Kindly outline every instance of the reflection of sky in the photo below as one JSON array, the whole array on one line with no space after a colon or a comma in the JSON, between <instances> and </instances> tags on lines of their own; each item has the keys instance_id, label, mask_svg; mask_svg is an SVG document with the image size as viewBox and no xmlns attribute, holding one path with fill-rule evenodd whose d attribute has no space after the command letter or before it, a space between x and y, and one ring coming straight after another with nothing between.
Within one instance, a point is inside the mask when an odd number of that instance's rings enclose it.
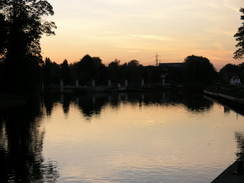
<instances>
[{"instance_id":1,"label":"reflection of sky","mask_svg":"<svg viewBox=\"0 0 244 183\"><path fill-rule=\"evenodd\" d=\"M196 113L188 111L183 105L165 106L153 105L147 106L131 105L128 103L121 103L117 109L107 105L103 108L99 116L93 116L88 122L74 103L70 105L69 114L64 114L61 105L56 105L53 110L52 115L43 119L46 131L44 143L44 157L58 161L58 166L60 170L60 180L80 180L80 182L104 182L143 182L159 181L186 182L194 182L197 180L204 182L210 182L230 164L235 160L236 145L234 139L234 131L240 131L243 127L243 117L236 118L236 114L231 111L228 115L224 114L224 108L216 103L211 110L201 113Z\"/></svg>"},{"instance_id":2,"label":"reflection of sky","mask_svg":"<svg viewBox=\"0 0 244 183\"><path fill-rule=\"evenodd\" d=\"M60 63L66 58L70 62L77 61L86 54L93 56L99 56L106 63L110 62L117 58L124 63L134 59L138 60L142 65L150 65L155 64L155 53L159 52L161 62L183 62L184 58L192 54L207 57L218 68L228 63L234 63L232 54L235 49L236 42L233 36L241 25L239 9L243 4L243 0L206 0L202 1L186 0L96 0L48 0L54 6L55 15L49 19L55 22L58 27L55 37L43 37L42 41L43 57L49 56L53 61Z\"/></svg>"}]
</instances>

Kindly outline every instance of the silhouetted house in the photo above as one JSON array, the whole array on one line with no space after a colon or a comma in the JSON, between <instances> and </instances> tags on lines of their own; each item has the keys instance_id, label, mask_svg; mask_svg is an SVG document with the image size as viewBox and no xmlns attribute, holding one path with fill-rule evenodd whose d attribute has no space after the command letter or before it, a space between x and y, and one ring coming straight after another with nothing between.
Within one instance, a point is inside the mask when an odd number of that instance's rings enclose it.
<instances>
[{"instance_id":1,"label":"silhouetted house","mask_svg":"<svg viewBox=\"0 0 244 183\"><path fill-rule=\"evenodd\" d=\"M230 80L230 84L233 85L241 85L241 82L239 77L237 76L233 76Z\"/></svg>"},{"instance_id":2,"label":"silhouetted house","mask_svg":"<svg viewBox=\"0 0 244 183\"><path fill-rule=\"evenodd\" d=\"M161 63L160 62L159 67L161 71L161 74L162 82L166 84L178 84L182 82L182 78L183 68L184 63Z\"/></svg>"}]
</instances>

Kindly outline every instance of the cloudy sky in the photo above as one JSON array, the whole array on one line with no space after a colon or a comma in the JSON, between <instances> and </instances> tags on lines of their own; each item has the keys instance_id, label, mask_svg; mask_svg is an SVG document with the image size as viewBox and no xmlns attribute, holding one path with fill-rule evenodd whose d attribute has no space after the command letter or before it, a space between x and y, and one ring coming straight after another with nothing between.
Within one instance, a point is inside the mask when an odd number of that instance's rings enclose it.
<instances>
[{"instance_id":1,"label":"cloudy sky","mask_svg":"<svg viewBox=\"0 0 244 183\"><path fill-rule=\"evenodd\" d=\"M109 63L117 58L123 63L135 59L144 65L155 65L155 54L158 52L160 63L176 62L183 62L186 57L190 55L194 55L207 57L214 65L218 70L228 63L238 64L244 61L233 60L233 53L236 49L236 42L233 36L241 25L239 8L244 6L243 0L206 0L202 1L190 0L85 0L48 0L54 9L56 15L46 18L55 22L58 28L56 31L56 36L47 37L43 36L41 43L44 58L48 57L53 61L60 63L65 59L70 63L80 60L85 54L100 57L105 64Z\"/></svg>"}]
</instances>

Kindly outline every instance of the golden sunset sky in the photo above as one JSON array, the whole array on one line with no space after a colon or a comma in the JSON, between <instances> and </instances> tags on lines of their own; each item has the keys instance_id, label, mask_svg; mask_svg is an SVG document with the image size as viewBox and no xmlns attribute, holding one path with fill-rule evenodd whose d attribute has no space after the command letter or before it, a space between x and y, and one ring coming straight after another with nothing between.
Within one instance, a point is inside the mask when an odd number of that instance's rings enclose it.
<instances>
[{"instance_id":1,"label":"golden sunset sky","mask_svg":"<svg viewBox=\"0 0 244 183\"><path fill-rule=\"evenodd\" d=\"M54 16L47 17L46 20L54 21L57 24L56 35L51 37L43 36L41 43L43 57L49 57L53 62L62 63L66 58L70 64L79 61L84 55L88 54L93 57L100 57L103 63L107 64L116 59L120 60L121 64L135 59L144 65L155 65L155 56L158 52L160 63L179 62L183 62L187 56L192 55L207 57L217 70L221 69L225 65L229 63L235 64L239 64L244 61L233 60L233 53L236 49L235 45L237 44L233 36L241 25L239 8L244 7L243 0L206 0L202 1L190 0L85 0L47 0L53 7L55 12Z\"/></svg>"}]
</instances>

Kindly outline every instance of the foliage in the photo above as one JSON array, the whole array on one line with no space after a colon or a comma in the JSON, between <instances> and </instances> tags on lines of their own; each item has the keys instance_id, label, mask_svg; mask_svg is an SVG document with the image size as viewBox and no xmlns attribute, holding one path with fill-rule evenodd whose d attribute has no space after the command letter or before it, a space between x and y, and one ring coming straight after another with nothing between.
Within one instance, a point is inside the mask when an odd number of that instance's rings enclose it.
<instances>
[{"instance_id":1,"label":"foliage","mask_svg":"<svg viewBox=\"0 0 244 183\"><path fill-rule=\"evenodd\" d=\"M43 34L50 35L54 35L52 29L56 27L54 22L49 22L42 19L43 16L54 15L53 8L46 0L0 0L0 19L1 27L0 54L0 58L2 58L4 62L5 68L5 83L9 90L18 92L22 93L29 92L33 89L33 85L37 76L39 65L42 60L41 54L40 39Z\"/></svg>"},{"instance_id":2,"label":"foliage","mask_svg":"<svg viewBox=\"0 0 244 183\"><path fill-rule=\"evenodd\" d=\"M112 82L118 83L122 82L121 73L122 75L121 70L120 60L116 59L115 60L109 63L108 66L109 79L113 81Z\"/></svg>"},{"instance_id":3,"label":"foliage","mask_svg":"<svg viewBox=\"0 0 244 183\"><path fill-rule=\"evenodd\" d=\"M56 63L51 61L50 58L46 58L44 64L42 66L42 76L43 76L42 80L48 85L52 84L56 84L59 83L60 79L61 79L60 75L61 71L60 70L60 66Z\"/></svg>"},{"instance_id":4,"label":"foliage","mask_svg":"<svg viewBox=\"0 0 244 183\"><path fill-rule=\"evenodd\" d=\"M83 84L87 84L87 82L92 82L90 81L94 80L98 79L101 73L100 74L100 70L102 66L102 60L98 57L91 57L91 56L87 54L76 64L78 64L77 69L77 74L78 78Z\"/></svg>"},{"instance_id":5,"label":"foliage","mask_svg":"<svg viewBox=\"0 0 244 183\"><path fill-rule=\"evenodd\" d=\"M234 57L232 58L237 59L242 59L244 54L244 23L241 24L243 25L239 27L237 33L233 36L235 37L237 42L239 42L236 45L237 49L234 53ZM239 10L243 15L244 13L244 8L242 8ZM240 19L243 21L244 19L244 14L243 16L242 14Z\"/></svg>"},{"instance_id":6,"label":"foliage","mask_svg":"<svg viewBox=\"0 0 244 183\"><path fill-rule=\"evenodd\" d=\"M207 83L211 83L217 77L217 73L214 67L207 58L199 56L195 56L193 55L185 58L184 63L184 68L183 72L184 76L184 80L187 82L194 82Z\"/></svg>"},{"instance_id":7,"label":"foliage","mask_svg":"<svg viewBox=\"0 0 244 183\"><path fill-rule=\"evenodd\" d=\"M139 61L135 60L130 60L132 61L128 62L127 68L128 72L128 78L129 82L135 83L133 82L140 82L140 81L142 78L142 68L140 64L139 65Z\"/></svg>"},{"instance_id":8,"label":"foliage","mask_svg":"<svg viewBox=\"0 0 244 183\"><path fill-rule=\"evenodd\" d=\"M66 85L67 85L68 83L69 85L72 80L71 72L70 68L68 64L68 61L65 59L61 65L61 77Z\"/></svg>"}]
</instances>

